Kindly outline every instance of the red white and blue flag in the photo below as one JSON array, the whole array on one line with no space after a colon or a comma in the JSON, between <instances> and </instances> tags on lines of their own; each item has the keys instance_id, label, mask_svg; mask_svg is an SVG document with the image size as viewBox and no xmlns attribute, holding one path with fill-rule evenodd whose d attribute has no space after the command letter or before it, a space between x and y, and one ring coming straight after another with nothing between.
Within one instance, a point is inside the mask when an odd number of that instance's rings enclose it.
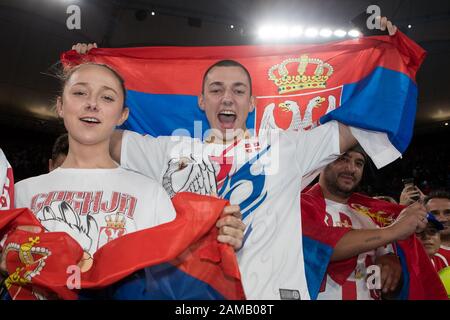
<instances>
[{"instance_id":1,"label":"red white and blue flag","mask_svg":"<svg viewBox=\"0 0 450 320\"><path fill-rule=\"evenodd\" d=\"M272 114L276 125L284 129L295 127L307 129L313 126L333 119L360 128L387 133L391 143L401 154L405 151L411 139L416 111L417 95L416 74L425 56L425 51L399 31L393 36L375 36L316 45L279 45L196 47L157 47L92 49L85 55L79 55L73 50L64 53L61 58L64 64L77 64L83 61L93 61L110 65L124 77L127 89L127 106L132 110L124 128L154 136L171 135L176 129L185 129L194 137L198 137L199 132L194 132L194 121L202 121L202 133L210 128L204 112L198 108L197 97L200 93L203 74L211 64L223 59L233 59L243 64L250 72L253 82L253 93L257 98L257 106L247 119L247 128L254 129L256 134L260 128L266 110ZM295 116L299 121L293 122Z\"/></svg>"}]
</instances>

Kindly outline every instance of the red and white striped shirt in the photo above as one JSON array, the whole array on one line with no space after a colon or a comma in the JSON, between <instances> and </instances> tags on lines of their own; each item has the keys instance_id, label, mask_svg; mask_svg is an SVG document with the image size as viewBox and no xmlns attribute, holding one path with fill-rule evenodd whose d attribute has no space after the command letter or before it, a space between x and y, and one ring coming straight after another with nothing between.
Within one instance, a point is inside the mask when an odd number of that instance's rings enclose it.
<instances>
[{"instance_id":1,"label":"red and white striped shirt","mask_svg":"<svg viewBox=\"0 0 450 320\"><path fill-rule=\"evenodd\" d=\"M432 263L438 273L441 269L442 269L449 266L450 258L450 248L446 246L442 245L441 246L438 251L432 258Z\"/></svg>"},{"instance_id":2,"label":"red and white striped shirt","mask_svg":"<svg viewBox=\"0 0 450 320\"><path fill-rule=\"evenodd\" d=\"M367 277L372 274L367 272L368 267L375 264L375 259L380 256L393 252L392 245L378 248L358 255L356 266L354 270L347 279L343 285L337 283L327 274L325 290L319 293L318 300L371 300L380 299L379 294L374 290L369 290L367 283ZM365 215L354 210L346 204L339 203L326 199L326 215L325 222L328 226L345 227L356 229L372 229L379 228L372 219Z\"/></svg>"}]
</instances>

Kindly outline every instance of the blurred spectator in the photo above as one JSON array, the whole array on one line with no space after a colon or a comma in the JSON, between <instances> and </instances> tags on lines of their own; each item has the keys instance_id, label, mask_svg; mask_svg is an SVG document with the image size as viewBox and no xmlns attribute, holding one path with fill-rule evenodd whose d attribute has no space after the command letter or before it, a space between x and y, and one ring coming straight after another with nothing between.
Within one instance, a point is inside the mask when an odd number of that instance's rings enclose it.
<instances>
[{"instance_id":1,"label":"blurred spectator","mask_svg":"<svg viewBox=\"0 0 450 320\"><path fill-rule=\"evenodd\" d=\"M425 249L436 271L438 272L442 269L448 266L448 262L442 255L438 254L439 249L441 244L440 233L435 226L429 223L426 229L422 232L417 234Z\"/></svg>"},{"instance_id":2,"label":"blurred spectator","mask_svg":"<svg viewBox=\"0 0 450 320\"><path fill-rule=\"evenodd\" d=\"M447 265L450 261L450 193L446 191L442 190L437 190L432 192L425 198L424 203L428 211L435 216L437 220L441 222L444 226L444 230L440 231L441 242L439 250L436 255L440 256L446 261Z\"/></svg>"},{"instance_id":3,"label":"blurred spectator","mask_svg":"<svg viewBox=\"0 0 450 320\"><path fill-rule=\"evenodd\" d=\"M49 172L52 171L60 166L65 160L67 156L69 146L68 139L68 134L66 133L57 138L53 146L52 151L51 157L49 160L48 166Z\"/></svg>"},{"instance_id":4,"label":"blurred spectator","mask_svg":"<svg viewBox=\"0 0 450 320\"><path fill-rule=\"evenodd\" d=\"M413 185L405 185L400 195L400 199L399 204L406 206L408 206L415 202L419 200L424 201L422 200L426 197L425 196L422 192L417 186Z\"/></svg>"}]
</instances>

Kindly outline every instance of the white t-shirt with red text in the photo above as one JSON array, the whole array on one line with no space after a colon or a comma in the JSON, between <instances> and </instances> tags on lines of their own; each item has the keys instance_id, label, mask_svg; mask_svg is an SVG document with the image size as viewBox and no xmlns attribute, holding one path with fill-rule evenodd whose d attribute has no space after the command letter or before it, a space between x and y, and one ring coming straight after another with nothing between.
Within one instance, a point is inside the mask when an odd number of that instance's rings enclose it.
<instances>
[{"instance_id":1,"label":"white t-shirt with red text","mask_svg":"<svg viewBox=\"0 0 450 320\"><path fill-rule=\"evenodd\" d=\"M129 233L158 225L173 220L175 216L175 211L170 200L165 191L158 183L146 177L119 167L114 169L74 169L58 168L49 173L21 181L16 184L16 208L28 207L33 212L48 231L61 232L66 232L79 242L81 247L92 255L99 248L110 241Z\"/></svg>"}]
</instances>

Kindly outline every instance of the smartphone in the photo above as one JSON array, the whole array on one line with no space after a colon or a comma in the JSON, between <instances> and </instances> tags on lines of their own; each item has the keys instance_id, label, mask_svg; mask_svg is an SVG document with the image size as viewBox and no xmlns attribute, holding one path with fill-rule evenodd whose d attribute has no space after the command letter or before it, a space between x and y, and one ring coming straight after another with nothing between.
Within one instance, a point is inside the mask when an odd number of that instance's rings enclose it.
<instances>
[{"instance_id":1,"label":"smartphone","mask_svg":"<svg viewBox=\"0 0 450 320\"><path fill-rule=\"evenodd\" d=\"M406 178L402 179L402 181L405 187L414 187L414 178Z\"/></svg>"},{"instance_id":2,"label":"smartphone","mask_svg":"<svg viewBox=\"0 0 450 320\"><path fill-rule=\"evenodd\" d=\"M416 189L414 182L414 178L403 178L402 181L404 185L405 188L407 188L407 190ZM419 194L410 198L413 199L411 200L418 201L420 199L420 195Z\"/></svg>"}]
</instances>

